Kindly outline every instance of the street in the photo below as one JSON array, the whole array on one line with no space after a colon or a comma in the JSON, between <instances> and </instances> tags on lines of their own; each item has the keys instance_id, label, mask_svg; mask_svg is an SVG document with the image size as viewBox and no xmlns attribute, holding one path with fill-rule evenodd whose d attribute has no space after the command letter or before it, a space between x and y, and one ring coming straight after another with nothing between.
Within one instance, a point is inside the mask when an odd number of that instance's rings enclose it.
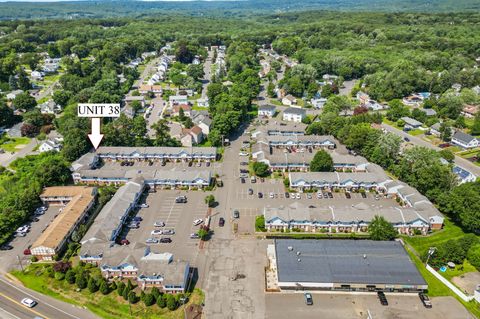
<instances>
[{"instance_id":1,"label":"street","mask_svg":"<svg viewBox=\"0 0 480 319\"><path fill-rule=\"evenodd\" d=\"M419 137L413 136L403 131L382 122L382 128L401 137L404 139L405 137L409 139L411 143L420 146L422 146L438 151L442 149L436 146L435 146L428 142L423 140ZM476 165L465 159L455 155L455 161L454 159L455 164L461 167L466 169L475 175L480 177L480 167Z\"/></svg>"}]
</instances>

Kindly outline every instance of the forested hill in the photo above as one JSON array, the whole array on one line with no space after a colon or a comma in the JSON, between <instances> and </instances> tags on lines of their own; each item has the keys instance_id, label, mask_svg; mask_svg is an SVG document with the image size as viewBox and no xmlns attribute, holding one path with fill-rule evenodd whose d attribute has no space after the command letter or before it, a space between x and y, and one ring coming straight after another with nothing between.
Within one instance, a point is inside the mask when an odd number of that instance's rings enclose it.
<instances>
[{"instance_id":1,"label":"forested hill","mask_svg":"<svg viewBox=\"0 0 480 319\"><path fill-rule=\"evenodd\" d=\"M204 0L194 1L158 1L114 0L48 2L4 2L0 0L0 20L23 19L52 19L99 18L119 16L155 16L162 12L179 13L190 15L234 16L238 17L251 15L255 13L264 13L313 10L346 11L414 12L441 12L480 11L480 1L476 0L292 0L250 0L208 1Z\"/></svg>"}]
</instances>

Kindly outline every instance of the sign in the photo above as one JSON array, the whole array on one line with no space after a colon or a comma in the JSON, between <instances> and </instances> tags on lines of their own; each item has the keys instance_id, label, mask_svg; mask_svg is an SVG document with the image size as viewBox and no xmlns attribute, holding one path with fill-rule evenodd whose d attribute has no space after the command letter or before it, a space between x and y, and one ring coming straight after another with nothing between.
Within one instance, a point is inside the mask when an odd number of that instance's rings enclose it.
<instances>
[{"instance_id":1,"label":"sign","mask_svg":"<svg viewBox=\"0 0 480 319\"><path fill-rule=\"evenodd\" d=\"M108 117L120 117L120 104L92 103L86 104L78 104L77 113L79 117L93 118Z\"/></svg>"}]
</instances>

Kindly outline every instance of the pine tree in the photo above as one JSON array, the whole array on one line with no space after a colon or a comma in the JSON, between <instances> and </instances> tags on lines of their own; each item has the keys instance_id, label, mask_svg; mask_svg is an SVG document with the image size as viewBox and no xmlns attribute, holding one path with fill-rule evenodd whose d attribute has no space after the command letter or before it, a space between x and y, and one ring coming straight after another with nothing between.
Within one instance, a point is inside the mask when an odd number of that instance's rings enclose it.
<instances>
[{"instance_id":1,"label":"pine tree","mask_svg":"<svg viewBox=\"0 0 480 319\"><path fill-rule=\"evenodd\" d=\"M87 284L88 290L92 293L94 293L98 291L98 287L93 277L90 277L88 280L88 286Z\"/></svg>"},{"instance_id":2,"label":"pine tree","mask_svg":"<svg viewBox=\"0 0 480 319\"><path fill-rule=\"evenodd\" d=\"M128 294L128 299L129 303L134 304L138 302L138 298L135 292L134 291L130 291Z\"/></svg>"},{"instance_id":3,"label":"pine tree","mask_svg":"<svg viewBox=\"0 0 480 319\"><path fill-rule=\"evenodd\" d=\"M9 78L9 84L10 90L17 90L18 88L17 80L16 79L14 75L10 75Z\"/></svg>"},{"instance_id":4,"label":"pine tree","mask_svg":"<svg viewBox=\"0 0 480 319\"><path fill-rule=\"evenodd\" d=\"M129 294L131 290L128 289L128 287L127 285L123 291L122 296L125 299L123 300L128 300L129 296Z\"/></svg>"},{"instance_id":5,"label":"pine tree","mask_svg":"<svg viewBox=\"0 0 480 319\"><path fill-rule=\"evenodd\" d=\"M161 294L163 295L159 295L159 297L158 297L156 302L159 307L161 308L165 308L166 306L166 304L165 295Z\"/></svg>"},{"instance_id":6,"label":"pine tree","mask_svg":"<svg viewBox=\"0 0 480 319\"><path fill-rule=\"evenodd\" d=\"M110 290L109 291L108 282L107 284L106 280L102 280L100 284L99 290L103 295L107 295L108 294Z\"/></svg>"},{"instance_id":7,"label":"pine tree","mask_svg":"<svg viewBox=\"0 0 480 319\"><path fill-rule=\"evenodd\" d=\"M119 282L117 286L117 292L119 296L123 296L123 292L125 289L125 284L123 282Z\"/></svg>"},{"instance_id":8,"label":"pine tree","mask_svg":"<svg viewBox=\"0 0 480 319\"><path fill-rule=\"evenodd\" d=\"M154 304L155 302L155 298L152 293L149 293L145 294L145 295L143 299L144 304L148 307Z\"/></svg>"},{"instance_id":9,"label":"pine tree","mask_svg":"<svg viewBox=\"0 0 480 319\"><path fill-rule=\"evenodd\" d=\"M153 287L151 290L151 294L153 295L155 299L158 299L161 294L158 288L157 287Z\"/></svg>"},{"instance_id":10,"label":"pine tree","mask_svg":"<svg viewBox=\"0 0 480 319\"><path fill-rule=\"evenodd\" d=\"M66 274L65 278L68 283L70 284L74 284L76 280L76 278L75 271L71 269L69 269L66 273Z\"/></svg>"},{"instance_id":11,"label":"pine tree","mask_svg":"<svg viewBox=\"0 0 480 319\"><path fill-rule=\"evenodd\" d=\"M87 280L83 271L79 273L76 276L75 282L77 286L79 289L83 289L87 287Z\"/></svg>"},{"instance_id":12,"label":"pine tree","mask_svg":"<svg viewBox=\"0 0 480 319\"><path fill-rule=\"evenodd\" d=\"M173 296L169 294L168 296L167 294L167 304L166 302L167 308L171 311L176 310L178 306L177 302Z\"/></svg>"}]
</instances>

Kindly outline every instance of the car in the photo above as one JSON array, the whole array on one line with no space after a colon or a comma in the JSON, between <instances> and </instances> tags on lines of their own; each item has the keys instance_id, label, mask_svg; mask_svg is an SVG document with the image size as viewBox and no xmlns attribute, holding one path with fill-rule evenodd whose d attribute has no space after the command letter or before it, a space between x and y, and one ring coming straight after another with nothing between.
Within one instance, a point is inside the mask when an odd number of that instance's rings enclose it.
<instances>
[{"instance_id":1,"label":"car","mask_svg":"<svg viewBox=\"0 0 480 319\"><path fill-rule=\"evenodd\" d=\"M324 198L328 198L328 192L323 192L323 196Z\"/></svg>"},{"instance_id":2,"label":"car","mask_svg":"<svg viewBox=\"0 0 480 319\"><path fill-rule=\"evenodd\" d=\"M421 292L419 293L419 297L422 302L424 306L424 307L428 308L432 308L432 304L428 296Z\"/></svg>"},{"instance_id":3,"label":"car","mask_svg":"<svg viewBox=\"0 0 480 319\"><path fill-rule=\"evenodd\" d=\"M134 229L138 229L140 227L138 222L132 222L128 224L127 227L127 228Z\"/></svg>"},{"instance_id":4,"label":"car","mask_svg":"<svg viewBox=\"0 0 480 319\"><path fill-rule=\"evenodd\" d=\"M144 203L139 205L136 207L143 208L147 208L150 206L148 204Z\"/></svg>"},{"instance_id":5,"label":"car","mask_svg":"<svg viewBox=\"0 0 480 319\"><path fill-rule=\"evenodd\" d=\"M260 178L260 180L263 184L265 182L265 178L261 177L263 178Z\"/></svg>"},{"instance_id":6,"label":"car","mask_svg":"<svg viewBox=\"0 0 480 319\"><path fill-rule=\"evenodd\" d=\"M256 177L255 176L251 176L250 180L252 184L253 183L256 183Z\"/></svg>"},{"instance_id":7,"label":"car","mask_svg":"<svg viewBox=\"0 0 480 319\"><path fill-rule=\"evenodd\" d=\"M249 177L248 173L240 173L239 177L240 176L242 178L248 178Z\"/></svg>"},{"instance_id":8,"label":"car","mask_svg":"<svg viewBox=\"0 0 480 319\"><path fill-rule=\"evenodd\" d=\"M29 231L29 227L25 225L20 227L15 231L18 233L27 233Z\"/></svg>"},{"instance_id":9,"label":"car","mask_svg":"<svg viewBox=\"0 0 480 319\"><path fill-rule=\"evenodd\" d=\"M291 193L290 196L291 199L296 199L296 197L295 193Z\"/></svg>"},{"instance_id":10,"label":"car","mask_svg":"<svg viewBox=\"0 0 480 319\"><path fill-rule=\"evenodd\" d=\"M296 193L295 196L296 199L301 199L301 197L300 193Z\"/></svg>"},{"instance_id":11,"label":"car","mask_svg":"<svg viewBox=\"0 0 480 319\"><path fill-rule=\"evenodd\" d=\"M188 165L188 167L192 167L193 166L193 162L189 162Z\"/></svg>"},{"instance_id":12,"label":"car","mask_svg":"<svg viewBox=\"0 0 480 319\"><path fill-rule=\"evenodd\" d=\"M249 165L248 164L248 162L240 162L240 165L245 166Z\"/></svg>"},{"instance_id":13,"label":"car","mask_svg":"<svg viewBox=\"0 0 480 319\"><path fill-rule=\"evenodd\" d=\"M163 231L161 230L153 230L152 232L151 230L151 235L162 235L163 233Z\"/></svg>"},{"instance_id":14,"label":"car","mask_svg":"<svg viewBox=\"0 0 480 319\"><path fill-rule=\"evenodd\" d=\"M249 156L249 153L247 152L241 152L240 151L239 156Z\"/></svg>"},{"instance_id":15,"label":"car","mask_svg":"<svg viewBox=\"0 0 480 319\"><path fill-rule=\"evenodd\" d=\"M136 216L132 218L133 223L134 222L138 222L136 223L143 221L143 218L139 216Z\"/></svg>"},{"instance_id":16,"label":"car","mask_svg":"<svg viewBox=\"0 0 480 319\"><path fill-rule=\"evenodd\" d=\"M199 237L200 236L196 233L191 233L190 236L191 239L198 239Z\"/></svg>"},{"instance_id":17,"label":"car","mask_svg":"<svg viewBox=\"0 0 480 319\"><path fill-rule=\"evenodd\" d=\"M239 169L240 174L248 174L249 171L246 169Z\"/></svg>"},{"instance_id":18,"label":"car","mask_svg":"<svg viewBox=\"0 0 480 319\"><path fill-rule=\"evenodd\" d=\"M234 210L233 213L233 218L237 218L236 219L240 217L240 212L238 210Z\"/></svg>"},{"instance_id":19,"label":"car","mask_svg":"<svg viewBox=\"0 0 480 319\"><path fill-rule=\"evenodd\" d=\"M166 166L166 162L164 161L162 161L161 166Z\"/></svg>"},{"instance_id":20,"label":"car","mask_svg":"<svg viewBox=\"0 0 480 319\"><path fill-rule=\"evenodd\" d=\"M307 306L308 305L313 305L313 299L311 294L307 292L305 292L304 295L305 301Z\"/></svg>"},{"instance_id":21,"label":"car","mask_svg":"<svg viewBox=\"0 0 480 319\"><path fill-rule=\"evenodd\" d=\"M285 198L289 198L290 196L288 192L285 192L284 194Z\"/></svg>"},{"instance_id":22,"label":"car","mask_svg":"<svg viewBox=\"0 0 480 319\"><path fill-rule=\"evenodd\" d=\"M258 198L263 198L263 193L262 192L258 192Z\"/></svg>"},{"instance_id":23,"label":"car","mask_svg":"<svg viewBox=\"0 0 480 319\"><path fill-rule=\"evenodd\" d=\"M26 255L31 255L31 251L28 247L27 249L24 249L23 254Z\"/></svg>"},{"instance_id":24,"label":"car","mask_svg":"<svg viewBox=\"0 0 480 319\"><path fill-rule=\"evenodd\" d=\"M269 193L269 197L273 199L274 198L274 194L275 193L271 192Z\"/></svg>"},{"instance_id":25,"label":"car","mask_svg":"<svg viewBox=\"0 0 480 319\"><path fill-rule=\"evenodd\" d=\"M384 293L385 292L380 291L378 293L377 291L377 296L378 296L380 301L383 306L388 306L388 301Z\"/></svg>"},{"instance_id":26,"label":"car","mask_svg":"<svg viewBox=\"0 0 480 319\"><path fill-rule=\"evenodd\" d=\"M329 198L333 198L333 196L332 192L328 192L328 196Z\"/></svg>"},{"instance_id":27,"label":"car","mask_svg":"<svg viewBox=\"0 0 480 319\"><path fill-rule=\"evenodd\" d=\"M248 189L248 194L251 195L253 195L253 189L251 188Z\"/></svg>"},{"instance_id":28,"label":"car","mask_svg":"<svg viewBox=\"0 0 480 319\"><path fill-rule=\"evenodd\" d=\"M201 162L198 162L196 166L199 167L201 167L202 163L201 165Z\"/></svg>"},{"instance_id":29,"label":"car","mask_svg":"<svg viewBox=\"0 0 480 319\"><path fill-rule=\"evenodd\" d=\"M223 227L225 223L225 219L222 217L220 217L219 220L219 226L222 227Z\"/></svg>"},{"instance_id":30,"label":"car","mask_svg":"<svg viewBox=\"0 0 480 319\"><path fill-rule=\"evenodd\" d=\"M193 225L196 226L197 226L203 223L203 220L201 219L197 219L193 221Z\"/></svg>"},{"instance_id":31,"label":"car","mask_svg":"<svg viewBox=\"0 0 480 319\"><path fill-rule=\"evenodd\" d=\"M312 195L309 193L307 193L307 197L308 199L312 199Z\"/></svg>"},{"instance_id":32,"label":"car","mask_svg":"<svg viewBox=\"0 0 480 319\"><path fill-rule=\"evenodd\" d=\"M36 301L29 298L24 298L20 301L22 302L20 303L29 308L32 308L38 304Z\"/></svg>"},{"instance_id":33,"label":"car","mask_svg":"<svg viewBox=\"0 0 480 319\"><path fill-rule=\"evenodd\" d=\"M367 196L365 192L361 192L362 199L363 198L367 198Z\"/></svg>"},{"instance_id":34,"label":"car","mask_svg":"<svg viewBox=\"0 0 480 319\"><path fill-rule=\"evenodd\" d=\"M404 137L404 141L406 142L410 142L410 139L408 137Z\"/></svg>"},{"instance_id":35,"label":"car","mask_svg":"<svg viewBox=\"0 0 480 319\"><path fill-rule=\"evenodd\" d=\"M46 214L45 213L45 211L41 210L36 210L34 213L34 215L38 216Z\"/></svg>"},{"instance_id":36,"label":"car","mask_svg":"<svg viewBox=\"0 0 480 319\"><path fill-rule=\"evenodd\" d=\"M24 232L15 232L14 236L17 237L25 237L26 235L26 233Z\"/></svg>"},{"instance_id":37,"label":"car","mask_svg":"<svg viewBox=\"0 0 480 319\"><path fill-rule=\"evenodd\" d=\"M31 220L34 222L38 222L40 219L36 217L32 217Z\"/></svg>"},{"instance_id":38,"label":"car","mask_svg":"<svg viewBox=\"0 0 480 319\"><path fill-rule=\"evenodd\" d=\"M165 237L160 239L160 243L171 243L172 241L172 239L168 237Z\"/></svg>"},{"instance_id":39,"label":"car","mask_svg":"<svg viewBox=\"0 0 480 319\"><path fill-rule=\"evenodd\" d=\"M317 193L317 198L320 199L324 198L323 197L322 193L320 192Z\"/></svg>"},{"instance_id":40,"label":"car","mask_svg":"<svg viewBox=\"0 0 480 319\"><path fill-rule=\"evenodd\" d=\"M0 246L0 250L3 251L14 249L12 248L14 247L8 244L4 244Z\"/></svg>"},{"instance_id":41,"label":"car","mask_svg":"<svg viewBox=\"0 0 480 319\"><path fill-rule=\"evenodd\" d=\"M147 243L145 244L155 244L159 242L159 240L155 238L147 238L145 242Z\"/></svg>"},{"instance_id":42,"label":"car","mask_svg":"<svg viewBox=\"0 0 480 319\"><path fill-rule=\"evenodd\" d=\"M246 179L242 177L241 179L240 179L242 184L243 184L247 181L244 180Z\"/></svg>"},{"instance_id":43,"label":"car","mask_svg":"<svg viewBox=\"0 0 480 319\"><path fill-rule=\"evenodd\" d=\"M175 203L187 203L187 197L185 196L177 196L175 200Z\"/></svg>"},{"instance_id":44,"label":"car","mask_svg":"<svg viewBox=\"0 0 480 319\"><path fill-rule=\"evenodd\" d=\"M377 194L374 196L375 200L380 200L380 196Z\"/></svg>"},{"instance_id":45,"label":"car","mask_svg":"<svg viewBox=\"0 0 480 319\"><path fill-rule=\"evenodd\" d=\"M119 244L122 245L129 245L130 243L128 239L123 239L121 240L120 240Z\"/></svg>"},{"instance_id":46,"label":"car","mask_svg":"<svg viewBox=\"0 0 480 319\"><path fill-rule=\"evenodd\" d=\"M348 200L349 198L350 200L351 196L350 192L346 192L345 195Z\"/></svg>"},{"instance_id":47,"label":"car","mask_svg":"<svg viewBox=\"0 0 480 319\"><path fill-rule=\"evenodd\" d=\"M150 166L154 165L153 164L153 161L149 161L148 164Z\"/></svg>"},{"instance_id":48,"label":"car","mask_svg":"<svg viewBox=\"0 0 480 319\"><path fill-rule=\"evenodd\" d=\"M161 221L156 221L153 226L156 227L165 227L166 223L165 225L165 222Z\"/></svg>"},{"instance_id":49,"label":"car","mask_svg":"<svg viewBox=\"0 0 480 319\"><path fill-rule=\"evenodd\" d=\"M210 162L206 162L206 167L210 167L211 163Z\"/></svg>"}]
</instances>

